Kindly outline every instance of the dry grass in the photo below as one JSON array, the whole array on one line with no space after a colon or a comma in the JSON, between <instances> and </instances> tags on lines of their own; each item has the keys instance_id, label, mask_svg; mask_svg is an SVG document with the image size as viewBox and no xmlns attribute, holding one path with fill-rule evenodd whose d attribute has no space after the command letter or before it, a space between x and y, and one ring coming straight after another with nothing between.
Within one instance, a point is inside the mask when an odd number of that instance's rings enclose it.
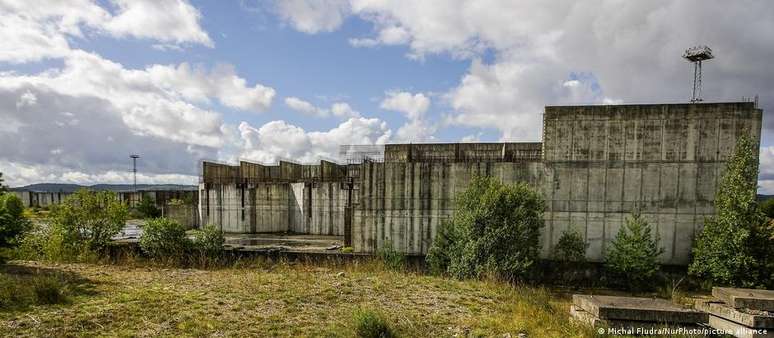
<instances>
[{"instance_id":1,"label":"dry grass","mask_svg":"<svg viewBox=\"0 0 774 338\"><path fill-rule=\"evenodd\" d=\"M34 306L26 309L0 312L0 332L13 336L353 336L355 328L353 314L360 308L376 309L385 315L391 327L401 336L502 336L509 332L514 338L519 333L527 333L529 337L592 337L594 332L568 321L569 298L542 288L515 287L492 281L458 281L407 272L389 271L376 262L340 264L299 264L252 261L233 268L213 270L179 269L147 266L78 264L44 265L50 269L79 275L94 284L93 293L74 296L69 304ZM13 262L26 267L42 265L35 262Z\"/></svg>"}]
</instances>

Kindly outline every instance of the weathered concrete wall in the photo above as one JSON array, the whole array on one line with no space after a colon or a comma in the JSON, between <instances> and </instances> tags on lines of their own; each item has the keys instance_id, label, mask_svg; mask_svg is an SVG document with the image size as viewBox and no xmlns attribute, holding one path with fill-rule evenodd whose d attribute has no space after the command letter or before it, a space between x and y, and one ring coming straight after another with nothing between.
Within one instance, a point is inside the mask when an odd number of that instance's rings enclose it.
<instances>
[{"instance_id":1,"label":"weathered concrete wall","mask_svg":"<svg viewBox=\"0 0 774 338\"><path fill-rule=\"evenodd\" d=\"M553 247L565 229L573 227L581 231L589 245L587 259L601 262L606 247L614 239L626 216L637 210L653 224L660 236L660 244L665 251L661 258L664 263L683 264L689 262L691 245L705 218L712 215L715 188L739 135L750 135L757 143L760 136L761 111L754 108L752 103L719 104L546 107L543 151L545 158L542 162L528 160L534 156L530 147L522 146L524 162L505 154L507 144L473 144L387 145L384 163L366 163L361 166L360 187L353 222L353 244L356 251L374 252L389 242L397 249L412 254L426 253L440 221L452 213L454 195L465 188L473 175L492 175L507 183L521 181L530 183L543 194L547 202L542 241L542 257L549 257Z\"/></svg>"},{"instance_id":2,"label":"weathered concrete wall","mask_svg":"<svg viewBox=\"0 0 774 338\"><path fill-rule=\"evenodd\" d=\"M639 105L559 107L547 107L544 122L544 161L547 179L552 187L546 194L548 209L546 214L547 236L543 237L543 254L547 255L565 228L574 227L584 235L589 246L588 259L602 261L605 248L614 239L627 214L638 211L655 226L661 238L661 245L665 251L661 258L664 263L683 264L689 262L692 243L705 218L713 214L715 189L739 136L750 135L759 144L762 112L751 103Z\"/></svg>"},{"instance_id":3,"label":"weathered concrete wall","mask_svg":"<svg viewBox=\"0 0 774 338\"><path fill-rule=\"evenodd\" d=\"M715 189L738 138L748 134L759 144L762 112L751 103L640 105L545 107L543 143L401 144L385 146L384 161L343 166L328 162L317 165L299 165L282 161L278 166L245 165L234 167L204 163L203 206L210 210L202 215L234 232L289 231L314 234L343 235L347 205L353 206L351 241L356 252L374 252L389 243L403 253L426 254L441 221L453 214L453 196L465 189L474 175L496 176L506 183L521 181L529 183L542 193L547 203L541 246L543 257L548 257L562 232L569 227L578 228L589 245L587 259L601 262L605 250L631 212L639 212L655 226L665 253L661 256L663 263L684 264L689 261L691 245L705 218L713 214ZM248 191L267 190L253 203L248 192L247 207L242 207L245 183Z\"/></svg>"},{"instance_id":4,"label":"weathered concrete wall","mask_svg":"<svg viewBox=\"0 0 774 338\"><path fill-rule=\"evenodd\" d=\"M359 195L359 203L355 205L353 220L353 249L359 252L373 252L389 243L397 250L411 254L423 254L427 252L441 221L450 217L454 211L453 200L456 194L464 190L474 176L494 176L508 183L519 181L527 182L537 189L542 189L543 165L538 161L510 162L442 162L407 162L364 163L361 168Z\"/></svg>"},{"instance_id":5,"label":"weathered concrete wall","mask_svg":"<svg viewBox=\"0 0 774 338\"><path fill-rule=\"evenodd\" d=\"M341 189L340 178L346 175L346 167L326 162L321 165L301 165L282 161L278 166L269 166L244 162L230 169L221 164L211 165L205 161L203 181L200 185L200 199L199 208L203 224L214 224L225 232L242 233L292 232L302 234L343 235L344 227L344 211L347 201L347 191Z\"/></svg>"},{"instance_id":6,"label":"weathered concrete wall","mask_svg":"<svg viewBox=\"0 0 774 338\"><path fill-rule=\"evenodd\" d=\"M165 217L175 221L182 225L187 229L194 229L199 227L199 218L197 206L186 204L167 204L162 207L162 217Z\"/></svg>"}]
</instances>

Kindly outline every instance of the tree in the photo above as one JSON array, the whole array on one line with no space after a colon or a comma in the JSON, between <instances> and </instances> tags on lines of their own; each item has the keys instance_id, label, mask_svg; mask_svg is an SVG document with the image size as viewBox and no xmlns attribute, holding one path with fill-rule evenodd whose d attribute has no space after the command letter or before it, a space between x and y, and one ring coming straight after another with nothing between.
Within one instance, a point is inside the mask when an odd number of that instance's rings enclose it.
<instances>
[{"instance_id":1,"label":"tree","mask_svg":"<svg viewBox=\"0 0 774 338\"><path fill-rule=\"evenodd\" d=\"M574 228L563 231L557 243L554 248L553 259L560 262L572 262L574 263L586 261L585 256L588 245L585 241L582 234Z\"/></svg>"},{"instance_id":2,"label":"tree","mask_svg":"<svg viewBox=\"0 0 774 338\"><path fill-rule=\"evenodd\" d=\"M714 284L747 287L752 287L771 282L771 271L765 271L773 264L769 257L774 249L771 238L771 227L766 227L766 218L760 210L756 201L756 194L758 170L758 152L753 142L747 137L741 137L737 143L733 157L729 162L716 193L715 204L715 215L706 220L702 232L697 235L693 250L693 261L688 269L691 274L710 279Z\"/></svg>"},{"instance_id":3,"label":"tree","mask_svg":"<svg viewBox=\"0 0 774 338\"><path fill-rule=\"evenodd\" d=\"M8 193L0 193L0 248L7 248L15 246L20 238L20 236L30 228L31 222L23 215L24 207L22 201L16 195Z\"/></svg>"},{"instance_id":4,"label":"tree","mask_svg":"<svg viewBox=\"0 0 774 338\"><path fill-rule=\"evenodd\" d=\"M658 247L659 237L658 232L654 236L650 225L638 212L627 217L626 221L605 253L605 266L619 284L632 288L643 288L655 275L659 269L658 256L663 253L663 249Z\"/></svg>"},{"instance_id":5,"label":"tree","mask_svg":"<svg viewBox=\"0 0 774 338\"><path fill-rule=\"evenodd\" d=\"M475 177L467 189L457 196L455 203L456 210L452 219L435 238L428 263L458 278L480 277L486 275L508 280L524 278L538 258L540 229L544 225L543 214L545 207L542 197L525 183L507 185L491 177Z\"/></svg>"},{"instance_id":6,"label":"tree","mask_svg":"<svg viewBox=\"0 0 774 338\"><path fill-rule=\"evenodd\" d=\"M57 232L62 238L64 246L74 248L82 246L89 250L100 250L109 244L111 240L125 225L128 214L126 206L117 199L115 193L106 191L96 192L81 189L66 198L59 205L54 205L49 216L52 231Z\"/></svg>"},{"instance_id":7,"label":"tree","mask_svg":"<svg viewBox=\"0 0 774 338\"><path fill-rule=\"evenodd\" d=\"M0 193L4 193L8 191L7 187L4 185L4 181L3 174L4 173L0 172Z\"/></svg>"}]
</instances>

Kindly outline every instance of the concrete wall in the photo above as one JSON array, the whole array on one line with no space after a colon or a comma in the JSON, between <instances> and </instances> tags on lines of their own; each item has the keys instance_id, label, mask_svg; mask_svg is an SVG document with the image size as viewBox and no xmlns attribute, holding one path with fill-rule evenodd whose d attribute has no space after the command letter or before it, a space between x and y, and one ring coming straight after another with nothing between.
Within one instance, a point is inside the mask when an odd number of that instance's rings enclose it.
<instances>
[{"instance_id":1,"label":"concrete wall","mask_svg":"<svg viewBox=\"0 0 774 338\"><path fill-rule=\"evenodd\" d=\"M205 162L205 173L211 166L217 169L206 177L212 181L200 184L200 212L203 224L210 224L221 227L223 231L233 233L253 233L286 232L321 235L344 235L344 217L348 191L341 189L341 178L346 172L346 167L327 162L316 166L282 162L276 166L267 166L243 162L239 165L243 174L231 178L233 183L228 183L218 174L235 172L220 165L210 166Z\"/></svg>"},{"instance_id":2,"label":"concrete wall","mask_svg":"<svg viewBox=\"0 0 774 338\"><path fill-rule=\"evenodd\" d=\"M636 105L560 107L547 107L544 124L544 150L546 177L552 188L546 192L547 205L546 222L547 236L543 237L543 254L547 255L565 228L574 227L584 235L589 245L587 255L590 260L601 261L605 249L614 238L627 215L638 210L655 226L661 238L661 245L665 251L661 258L664 263L684 264L689 262L693 239L702 226L705 218L713 214L715 189L739 136L750 135L759 144L762 112L749 103L722 104Z\"/></svg>"},{"instance_id":3,"label":"concrete wall","mask_svg":"<svg viewBox=\"0 0 774 338\"><path fill-rule=\"evenodd\" d=\"M749 134L757 144L760 139L762 112L751 103L713 103L709 104L679 104L545 107L543 143L399 144L385 146L384 162L367 162L344 166L324 161L321 165L301 165L283 162L276 166L255 165L236 167L204 163L203 205L209 211L201 214L214 224L222 224L225 231L240 232L289 231L300 233L342 235L348 205L352 206L352 244L356 252L374 252L388 244L405 253L422 254L427 252L440 222L453 214L453 197L467 186L474 175L494 176L507 183L521 181L529 183L542 193L547 203L541 243L543 257L548 257L562 232L571 227L578 229L589 245L587 259L601 262L605 250L631 212L639 212L655 226L665 253L661 258L664 263L683 264L688 263L693 239L707 217L714 213L714 196L718 182L740 136Z\"/></svg>"}]
</instances>

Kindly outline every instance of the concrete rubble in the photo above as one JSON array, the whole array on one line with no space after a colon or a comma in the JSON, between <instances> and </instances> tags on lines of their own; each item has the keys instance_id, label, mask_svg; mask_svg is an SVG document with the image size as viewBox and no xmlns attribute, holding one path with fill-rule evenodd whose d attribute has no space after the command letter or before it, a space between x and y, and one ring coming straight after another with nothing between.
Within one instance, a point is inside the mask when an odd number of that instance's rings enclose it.
<instances>
[{"instance_id":1,"label":"concrete rubble","mask_svg":"<svg viewBox=\"0 0 774 338\"><path fill-rule=\"evenodd\" d=\"M774 290L741 289L737 288L723 288L715 287L712 292L714 299L708 300L704 299L696 301L696 308L709 314L709 325L716 330L720 330L727 334L742 338L755 338L774 337Z\"/></svg>"},{"instance_id":2,"label":"concrete rubble","mask_svg":"<svg viewBox=\"0 0 774 338\"><path fill-rule=\"evenodd\" d=\"M708 322L708 314L696 310L684 308L664 299L611 296L583 295L573 295L573 304L570 311L571 318L592 326L611 334L629 334L638 335L666 328L673 329L675 333L681 332L686 333L692 329L697 329Z\"/></svg>"}]
</instances>

